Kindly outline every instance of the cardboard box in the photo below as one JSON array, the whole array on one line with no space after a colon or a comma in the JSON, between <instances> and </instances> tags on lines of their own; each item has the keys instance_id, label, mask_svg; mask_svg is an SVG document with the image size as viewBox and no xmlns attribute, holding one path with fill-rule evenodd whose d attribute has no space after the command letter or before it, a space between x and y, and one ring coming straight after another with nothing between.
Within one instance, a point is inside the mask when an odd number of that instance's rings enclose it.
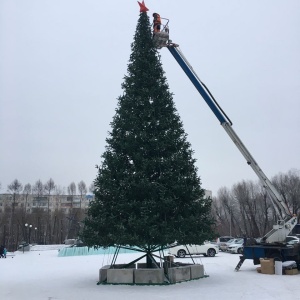
<instances>
[{"instance_id":1,"label":"cardboard box","mask_svg":"<svg viewBox=\"0 0 300 300\"><path fill-rule=\"evenodd\" d=\"M275 274L275 272L274 259L272 258L262 258L260 259L261 267L261 273L264 274Z\"/></svg>"},{"instance_id":2,"label":"cardboard box","mask_svg":"<svg viewBox=\"0 0 300 300\"><path fill-rule=\"evenodd\" d=\"M284 269L285 275L297 275L298 273L298 269L286 269L285 271Z\"/></svg>"},{"instance_id":3,"label":"cardboard box","mask_svg":"<svg viewBox=\"0 0 300 300\"><path fill-rule=\"evenodd\" d=\"M274 258L260 258L260 262L272 264L274 265Z\"/></svg>"}]
</instances>

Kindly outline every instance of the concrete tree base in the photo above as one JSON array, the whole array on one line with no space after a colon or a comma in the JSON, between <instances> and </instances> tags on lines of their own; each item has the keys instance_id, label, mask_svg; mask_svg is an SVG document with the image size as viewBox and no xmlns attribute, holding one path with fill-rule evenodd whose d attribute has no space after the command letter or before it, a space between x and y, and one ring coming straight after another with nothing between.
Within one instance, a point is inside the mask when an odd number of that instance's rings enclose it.
<instances>
[{"instance_id":1,"label":"concrete tree base","mask_svg":"<svg viewBox=\"0 0 300 300\"><path fill-rule=\"evenodd\" d=\"M135 269L134 272L134 283L137 284L163 284L165 281L164 270L162 269Z\"/></svg>"},{"instance_id":2,"label":"concrete tree base","mask_svg":"<svg viewBox=\"0 0 300 300\"><path fill-rule=\"evenodd\" d=\"M192 280L201 278L205 277L204 274L204 269L203 265L199 264L182 264L178 263L176 264L168 262L163 264L163 268L155 268L151 269L143 268L145 266L142 264L134 264L129 267L131 268L124 268L123 265L114 265L113 268L109 265L102 267L99 271L99 283L116 284L145 284L149 285L166 284L174 284L180 282Z\"/></svg>"}]
</instances>

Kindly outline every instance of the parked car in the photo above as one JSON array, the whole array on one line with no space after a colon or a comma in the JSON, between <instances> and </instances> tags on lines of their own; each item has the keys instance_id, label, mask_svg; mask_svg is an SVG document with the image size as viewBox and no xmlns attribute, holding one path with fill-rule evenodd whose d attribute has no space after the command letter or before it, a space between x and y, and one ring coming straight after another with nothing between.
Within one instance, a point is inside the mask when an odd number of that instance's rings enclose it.
<instances>
[{"instance_id":1,"label":"parked car","mask_svg":"<svg viewBox=\"0 0 300 300\"><path fill-rule=\"evenodd\" d=\"M231 239L226 242L219 242L218 246L219 244L219 250L222 251L226 251L227 249L227 244L235 240L233 239Z\"/></svg>"},{"instance_id":2,"label":"parked car","mask_svg":"<svg viewBox=\"0 0 300 300\"><path fill-rule=\"evenodd\" d=\"M234 237L230 236L222 236L218 238L216 242L216 243L219 247L220 251L221 249L222 251L221 246L222 245L232 239L234 239Z\"/></svg>"},{"instance_id":3,"label":"parked car","mask_svg":"<svg viewBox=\"0 0 300 300\"><path fill-rule=\"evenodd\" d=\"M244 253L243 252L243 248L244 240L242 239L238 239L240 240L233 244L231 244L229 245L227 249L228 249L227 251L231 253L240 254Z\"/></svg>"},{"instance_id":4,"label":"parked car","mask_svg":"<svg viewBox=\"0 0 300 300\"><path fill-rule=\"evenodd\" d=\"M235 239L231 239L227 242L223 243L221 243L219 249L220 247L220 250L224 251L228 251L228 247L231 245L238 243L241 239L242 238L233 238Z\"/></svg>"},{"instance_id":5,"label":"parked car","mask_svg":"<svg viewBox=\"0 0 300 300\"><path fill-rule=\"evenodd\" d=\"M294 236L287 236L286 239L286 243L290 245L296 244L300 242L300 239L298 237Z\"/></svg>"},{"instance_id":6,"label":"parked car","mask_svg":"<svg viewBox=\"0 0 300 300\"><path fill-rule=\"evenodd\" d=\"M219 254L219 249L218 245L209 242L201 245L178 245L169 249L169 254L178 257L183 258L188 255L189 255L189 251L191 255L202 255L210 257L214 257L218 252Z\"/></svg>"}]
</instances>

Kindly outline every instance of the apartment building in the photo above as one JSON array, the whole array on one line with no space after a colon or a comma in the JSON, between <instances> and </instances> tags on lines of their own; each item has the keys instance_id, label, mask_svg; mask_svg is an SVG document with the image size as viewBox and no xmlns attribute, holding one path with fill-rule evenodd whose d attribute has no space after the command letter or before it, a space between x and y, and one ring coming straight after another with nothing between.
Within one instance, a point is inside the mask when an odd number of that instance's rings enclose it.
<instances>
[{"instance_id":1,"label":"apartment building","mask_svg":"<svg viewBox=\"0 0 300 300\"><path fill-rule=\"evenodd\" d=\"M67 195L42 195L40 196L28 194L18 194L14 195L10 194L0 194L0 213L10 210L13 206L17 209L26 210L26 213L34 212L35 209L41 209L48 212L48 205L50 212L54 212L56 210L62 210L65 214L69 212L71 208L76 208L87 209L89 205L90 201L94 199L94 195L90 193L85 195L73 195L75 196ZM205 198L212 198L212 191L208 190L205 190Z\"/></svg>"},{"instance_id":2,"label":"apartment building","mask_svg":"<svg viewBox=\"0 0 300 300\"><path fill-rule=\"evenodd\" d=\"M14 195L10 194L0 194L0 214L12 208L24 210L28 213L33 212L36 208L41 209L48 212L48 206L51 213L57 210L61 210L66 213L72 208L78 208L85 209L88 207L90 200L94 199L94 195L89 193L85 195L73 195L75 196L67 195L43 195L39 196L35 195L17 194Z\"/></svg>"}]
</instances>

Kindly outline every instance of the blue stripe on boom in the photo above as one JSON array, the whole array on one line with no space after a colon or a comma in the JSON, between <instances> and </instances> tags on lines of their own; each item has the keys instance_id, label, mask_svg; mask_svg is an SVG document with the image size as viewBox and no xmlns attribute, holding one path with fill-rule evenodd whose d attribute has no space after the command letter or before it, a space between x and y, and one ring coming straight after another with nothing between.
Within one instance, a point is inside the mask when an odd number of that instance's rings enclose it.
<instances>
[{"instance_id":1,"label":"blue stripe on boom","mask_svg":"<svg viewBox=\"0 0 300 300\"><path fill-rule=\"evenodd\" d=\"M190 69L186 64L182 58L178 53L176 48L174 47L167 47L173 56L196 88L208 105L220 122L221 124L225 122L226 122L226 120L216 105L212 100L207 92L202 86L199 81L195 76Z\"/></svg>"}]
</instances>

